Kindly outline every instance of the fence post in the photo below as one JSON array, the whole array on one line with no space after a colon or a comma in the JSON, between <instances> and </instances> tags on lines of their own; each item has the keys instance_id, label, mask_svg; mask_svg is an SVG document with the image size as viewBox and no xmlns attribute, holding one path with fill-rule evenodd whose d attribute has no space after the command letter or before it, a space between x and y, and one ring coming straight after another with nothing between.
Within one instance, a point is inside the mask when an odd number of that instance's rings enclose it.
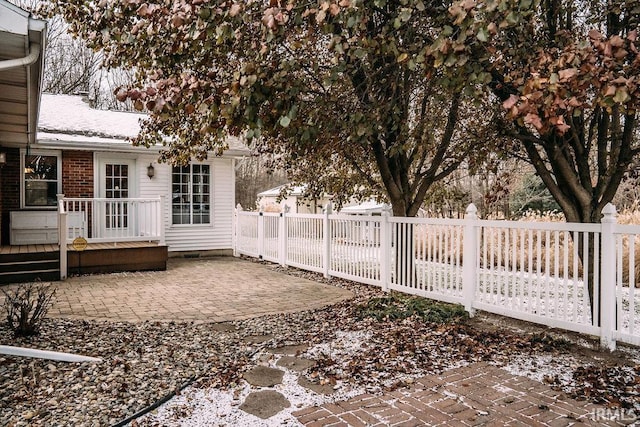
<instances>
[{"instance_id":1,"label":"fence post","mask_svg":"<svg viewBox=\"0 0 640 427\"><path fill-rule=\"evenodd\" d=\"M617 220L616 218L617 214L615 206L609 203L602 209L603 217L601 221L602 226L601 233L601 252L600 250L601 263L600 308L601 346L611 351L616 350L616 342L613 335L616 327L616 256L622 254L616 254L615 234L614 233ZM598 295L594 295L594 301L597 296ZM594 313L594 317L599 313Z\"/></svg>"},{"instance_id":2,"label":"fence post","mask_svg":"<svg viewBox=\"0 0 640 427\"><path fill-rule=\"evenodd\" d=\"M261 209L258 216L257 230L258 244L258 258L263 260L264 246L264 213Z\"/></svg>"},{"instance_id":3,"label":"fence post","mask_svg":"<svg viewBox=\"0 0 640 427\"><path fill-rule=\"evenodd\" d=\"M464 230L463 239L463 256L462 260L463 264L462 286L464 305L465 309L472 318L476 314L473 305L475 298L477 275L478 240L477 227L477 208L472 202L466 209Z\"/></svg>"},{"instance_id":4,"label":"fence post","mask_svg":"<svg viewBox=\"0 0 640 427\"><path fill-rule=\"evenodd\" d=\"M278 252L280 265L283 267L286 267L287 253L287 235L286 218L286 214L287 210L285 206L282 210L279 217L278 234Z\"/></svg>"},{"instance_id":5,"label":"fence post","mask_svg":"<svg viewBox=\"0 0 640 427\"><path fill-rule=\"evenodd\" d=\"M59 245L60 267L60 280L66 279L68 275L67 244L68 227L67 220L67 214L63 199L64 195L62 194L57 195L58 201L58 239Z\"/></svg>"},{"instance_id":6,"label":"fence post","mask_svg":"<svg viewBox=\"0 0 640 427\"><path fill-rule=\"evenodd\" d=\"M234 209L232 227L232 239L233 257L239 257L238 250L238 236L240 232L239 219L239 214L243 209L239 202Z\"/></svg>"},{"instance_id":7,"label":"fence post","mask_svg":"<svg viewBox=\"0 0 640 427\"><path fill-rule=\"evenodd\" d=\"M390 207L386 204L383 209L381 217L380 236L380 257L379 261L380 265L380 271L381 289L388 293L391 273L391 248L392 244L391 239L391 226L389 221L390 213Z\"/></svg>"},{"instance_id":8,"label":"fence post","mask_svg":"<svg viewBox=\"0 0 640 427\"><path fill-rule=\"evenodd\" d=\"M331 264L331 230L329 217L332 212L332 203L328 202L325 208L323 220L323 258L324 278L330 278L329 272Z\"/></svg>"},{"instance_id":9,"label":"fence post","mask_svg":"<svg viewBox=\"0 0 640 427\"><path fill-rule=\"evenodd\" d=\"M159 197L158 220L157 218L159 230L159 245L163 247L166 243L165 238L165 213L164 215L165 209L165 203L166 195L160 195Z\"/></svg>"},{"instance_id":10,"label":"fence post","mask_svg":"<svg viewBox=\"0 0 640 427\"><path fill-rule=\"evenodd\" d=\"M56 194L57 199L58 215L57 222L58 230L62 229L61 228L60 219L60 215L63 211L66 212L66 207L65 209L63 198L64 200L64 194ZM59 238L59 242L60 244L60 240ZM59 235L60 237L60 232Z\"/></svg>"}]
</instances>

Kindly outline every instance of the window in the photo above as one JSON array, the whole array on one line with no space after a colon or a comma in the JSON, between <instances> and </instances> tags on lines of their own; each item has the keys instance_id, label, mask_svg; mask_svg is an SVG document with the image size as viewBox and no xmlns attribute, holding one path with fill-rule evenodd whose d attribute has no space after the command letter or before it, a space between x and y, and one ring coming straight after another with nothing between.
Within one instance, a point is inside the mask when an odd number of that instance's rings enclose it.
<instances>
[{"instance_id":1,"label":"window","mask_svg":"<svg viewBox=\"0 0 640 427\"><path fill-rule=\"evenodd\" d=\"M129 198L129 187L128 183L129 173L129 165L125 164L119 164L105 163L105 175L104 179L105 185L105 196L109 199ZM106 222L106 229L117 228L128 228L128 203L115 202L105 204Z\"/></svg>"},{"instance_id":2,"label":"window","mask_svg":"<svg viewBox=\"0 0 640 427\"><path fill-rule=\"evenodd\" d=\"M55 207L57 202L57 195L60 191L60 183L61 173L58 154L36 153L33 152L28 154L24 153L23 158L23 206L35 208Z\"/></svg>"},{"instance_id":3,"label":"window","mask_svg":"<svg viewBox=\"0 0 640 427\"><path fill-rule=\"evenodd\" d=\"M179 224L210 224L210 165L203 165L193 164L187 166L177 167L173 167L172 176L172 221L174 225Z\"/></svg>"}]
</instances>

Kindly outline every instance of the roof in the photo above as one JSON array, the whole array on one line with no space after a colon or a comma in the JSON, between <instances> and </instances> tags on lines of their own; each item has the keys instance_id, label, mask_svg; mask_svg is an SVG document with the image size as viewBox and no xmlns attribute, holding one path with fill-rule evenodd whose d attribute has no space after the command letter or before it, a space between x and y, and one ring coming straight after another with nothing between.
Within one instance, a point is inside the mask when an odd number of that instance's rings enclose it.
<instances>
[{"instance_id":1,"label":"roof","mask_svg":"<svg viewBox=\"0 0 640 427\"><path fill-rule=\"evenodd\" d=\"M4 0L0 0L0 141L6 146L24 146L35 142L36 128L38 116L40 94L46 37L46 21L31 18L30 13Z\"/></svg>"},{"instance_id":2,"label":"roof","mask_svg":"<svg viewBox=\"0 0 640 427\"><path fill-rule=\"evenodd\" d=\"M343 208L340 211L340 213L349 214L360 214L381 213L385 210L385 203L379 203L375 201L367 201L360 204Z\"/></svg>"},{"instance_id":3,"label":"roof","mask_svg":"<svg viewBox=\"0 0 640 427\"><path fill-rule=\"evenodd\" d=\"M55 95L46 93L42 95L40 117L38 124L39 133L52 133L88 136L93 136L111 139L121 139L132 138L136 136L140 129L140 121L145 119L147 115L139 113L94 109L78 95Z\"/></svg>"},{"instance_id":4,"label":"roof","mask_svg":"<svg viewBox=\"0 0 640 427\"><path fill-rule=\"evenodd\" d=\"M282 190L286 189L285 194L292 196L299 196L303 195L306 190L307 186L306 185L296 186L291 186L291 184L284 184L279 186L262 192L257 194L258 197L276 197L280 196Z\"/></svg>"},{"instance_id":5,"label":"roof","mask_svg":"<svg viewBox=\"0 0 640 427\"><path fill-rule=\"evenodd\" d=\"M141 128L140 122L149 116L141 113L93 109L80 95L65 95L43 94L41 104L38 137L39 144L48 148L100 150L126 150L139 151L147 148L134 146L128 139L137 136ZM228 138L229 149L225 153L229 155L245 155L249 153L248 148L237 138Z\"/></svg>"}]
</instances>

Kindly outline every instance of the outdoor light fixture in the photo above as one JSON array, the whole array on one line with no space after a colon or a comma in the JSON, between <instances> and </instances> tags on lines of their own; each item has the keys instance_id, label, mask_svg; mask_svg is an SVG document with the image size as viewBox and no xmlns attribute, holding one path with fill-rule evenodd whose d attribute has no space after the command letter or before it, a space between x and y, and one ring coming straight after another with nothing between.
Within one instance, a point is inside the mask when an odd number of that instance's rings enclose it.
<instances>
[{"instance_id":1,"label":"outdoor light fixture","mask_svg":"<svg viewBox=\"0 0 640 427\"><path fill-rule=\"evenodd\" d=\"M155 174L155 170L153 166L154 165L150 163L150 164L147 168L147 176L151 179L153 178Z\"/></svg>"},{"instance_id":2,"label":"outdoor light fixture","mask_svg":"<svg viewBox=\"0 0 640 427\"><path fill-rule=\"evenodd\" d=\"M3 167L6 163L6 152L0 152L0 167Z\"/></svg>"}]
</instances>

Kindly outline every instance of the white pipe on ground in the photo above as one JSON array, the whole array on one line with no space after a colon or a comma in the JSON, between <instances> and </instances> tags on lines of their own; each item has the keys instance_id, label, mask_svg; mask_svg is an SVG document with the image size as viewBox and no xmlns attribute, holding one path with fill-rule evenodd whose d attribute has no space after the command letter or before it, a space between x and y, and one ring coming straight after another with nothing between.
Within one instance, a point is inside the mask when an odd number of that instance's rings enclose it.
<instances>
[{"instance_id":1,"label":"white pipe on ground","mask_svg":"<svg viewBox=\"0 0 640 427\"><path fill-rule=\"evenodd\" d=\"M0 61L0 71L31 65L37 61L40 55L41 45L38 43L31 42L29 46L29 53L26 57L14 59Z\"/></svg>"},{"instance_id":2,"label":"white pipe on ground","mask_svg":"<svg viewBox=\"0 0 640 427\"><path fill-rule=\"evenodd\" d=\"M71 362L101 362L103 359L67 353L33 349L28 348L0 345L0 354L25 357L36 358L58 361Z\"/></svg>"}]
</instances>

